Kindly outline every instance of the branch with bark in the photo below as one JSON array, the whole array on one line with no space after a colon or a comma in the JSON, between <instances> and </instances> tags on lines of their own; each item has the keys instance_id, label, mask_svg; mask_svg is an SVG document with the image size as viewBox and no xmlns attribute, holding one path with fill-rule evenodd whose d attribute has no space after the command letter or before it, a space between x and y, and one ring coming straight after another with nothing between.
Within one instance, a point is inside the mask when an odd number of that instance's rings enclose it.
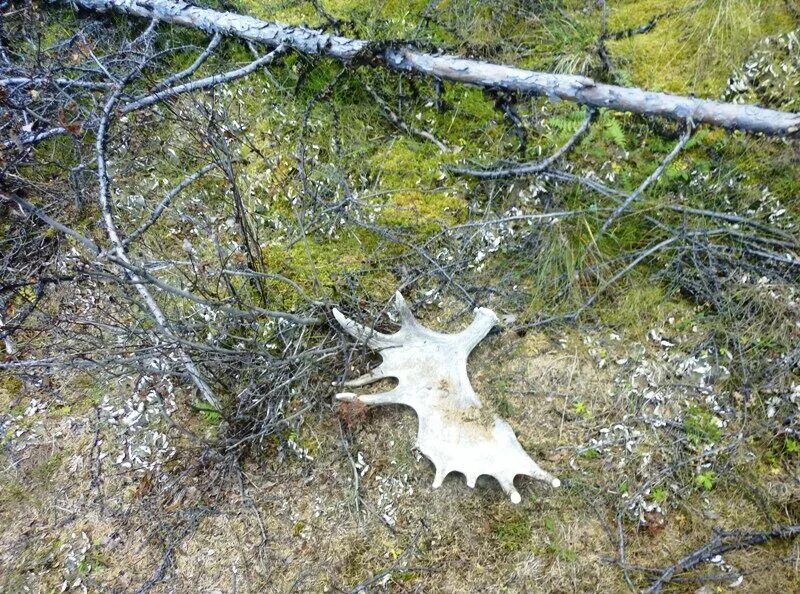
<instances>
[{"instance_id":1,"label":"branch with bark","mask_svg":"<svg viewBox=\"0 0 800 594\"><path fill-rule=\"evenodd\" d=\"M623 111L675 120L777 136L795 136L800 130L800 114L786 112L758 107L676 95L601 83L581 75L544 73L445 54L438 55L422 52L403 44L385 44L333 35L309 28L264 21L252 17L204 8L179 0L75 0L76 6L95 11L113 11L200 29L209 33L227 35L273 47L285 46L305 54L324 55L346 62L365 62L376 63L396 71L419 74L443 80L574 102L592 107Z\"/></svg>"}]
</instances>

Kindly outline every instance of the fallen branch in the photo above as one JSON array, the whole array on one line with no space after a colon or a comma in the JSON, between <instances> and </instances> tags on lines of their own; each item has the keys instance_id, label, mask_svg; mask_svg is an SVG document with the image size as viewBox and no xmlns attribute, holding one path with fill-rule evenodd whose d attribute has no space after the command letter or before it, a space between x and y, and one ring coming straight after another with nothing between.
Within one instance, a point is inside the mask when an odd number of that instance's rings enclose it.
<instances>
[{"instance_id":1,"label":"fallen branch","mask_svg":"<svg viewBox=\"0 0 800 594\"><path fill-rule=\"evenodd\" d=\"M384 44L332 35L312 29L264 21L251 17L199 7L180 0L75 0L73 4L89 10L118 12L200 29L210 33L228 35L274 47L283 45L307 54L326 55L345 62L372 61L394 70L421 74L439 79L575 102L588 106L662 117L675 120L778 136L796 135L800 129L800 114L743 105L647 91L641 89L600 83L588 77L577 75L543 73L444 54L435 56L400 44Z\"/></svg>"},{"instance_id":2,"label":"fallen branch","mask_svg":"<svg viewBox=\"0 0 800 594\"><path fill-rule=\"evenodd\" d=\"M51 137L68 133L68 129L61 127L55 127L39 133L30 133L5 142L1 146L5 150L15 147L22 148L27 145L33 145L38 143Z\"/></svg>"},{"instance_id":3,"label":"fallen branch","mask_svg":"<svg viewBox=\"0 0 800 594\"><path fill-rule=\"evenodd\" d=\"M206 89L241 78L250 74L260 67L271 63L284 52L283 46L279 46L271 52L257 59L243 67L221 74L211 76L162 90L125 105L121 111L126 114L184 93Z\"/></svg>"},{"instance_id":4,"label":"fallen branch","mask_svg":"<svg viewBox=\"0 0 800 594\"><path fill-rule=\"evenodd\" d=\"M651 185L658 179L667 167L687 144L694 129L692 123L688 123L685 130L678 142L669 154L665 157L654 171L619 205L604 223L595 239L595 244L599 237L606 231L616 218L618 218L631 203L636 199Z\"/></svg>"},{"instance_id":5,"label":"fallen branch","mask_svg":"<svg viewBox=\"0 0 800 594\"><path fill-rule=\"evenodd\" d=\"M449 147L439 140L430 132L413 127L408 124L398 115L393 111L389 105L371 86L366 83L362 83L367 91L391 123L401 130L405 132L435 144L439 150L445 153L450 152Z\"/></svg>"},{"instance_id":6,"label":"fallen branch","mask_svg":"<svg viewBox=\"0 0 800 594\"><path fill-rule=\"evenodd\" d=\"M763 544L774 539L788 539L800 534L800 525L778 526L772 530L762 532L744 531L725 531L715 530L714 535L710 541L663 571L649 588L645 590L645 594L656 594L660 592L663 586L673 580L676 575L690 570L699 564L717 556L733 550L738 550Z\"/></svg>"},{"instance_id":7,"label":"fallen branch","mask_svg":"<svg viewBox=\"0 0 800 594\"><path fill-rule=\"evenodd\" d=\"M167 88L189 77L197 71L214 52L221 42L222 38L222 34L216 33L206 48L195 60L190 66L183 70L170 76L153 87L152 92L157 92Z\"/></svg>"},{"instance_id":8,"label":"fallen branch","mask_svg":"<svg viewBox=\"0 0 800 594\"><path fill-rule=\"evenodd\" d=\"M199 170L183 179L180 183L168 192L164 198L153 210L149 218L125 238L122 243L125 248L146 232L150 227L156 223L163 212L171 203L175 197L197 180L216 167L216 163L211 163L206 165Z\"/></svg>"},{"instance_id":9,"label":"fallen branch","mask_svg":"<svg viewBox=\"0 0 800 594\"><path fill-rule=\"evenodd\" d=\"M454 173L472 176L483 179L496 179L508 177L517 177L545 172L555 163L565 156L587 132L596 115L596 110L589 107L586 117L578 129L569 140L550 156L538 162L500 169L484 170L453 168L449 170Z\"/></svg>"}]
</instances>

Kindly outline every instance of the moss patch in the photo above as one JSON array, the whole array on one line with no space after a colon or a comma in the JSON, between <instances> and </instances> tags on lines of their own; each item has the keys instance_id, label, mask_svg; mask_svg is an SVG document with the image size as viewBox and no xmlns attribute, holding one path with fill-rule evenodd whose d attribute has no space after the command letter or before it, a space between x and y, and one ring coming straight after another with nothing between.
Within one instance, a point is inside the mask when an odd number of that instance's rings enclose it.
<instances>
[{"instance_id":1,"label":"moss patch","mask_svg":"<svg viewBox=\"0 0 800 594\"><path fill-rule=\"evenodd\" d=\"M761 38L794 28L794 22L785 2L778 0L763 2L752 0L683 0L676 2L665 0L632 0L613 4L609 19L609 27L612 32L642 26L656 16L666 13L649 32L609 43L612 53L623 61L623 66L630 74L632 83L649 89L680 93L695 93L701 96L717 97L721 94L732 71L741 64Z\"/></svg>"}]
</instances>

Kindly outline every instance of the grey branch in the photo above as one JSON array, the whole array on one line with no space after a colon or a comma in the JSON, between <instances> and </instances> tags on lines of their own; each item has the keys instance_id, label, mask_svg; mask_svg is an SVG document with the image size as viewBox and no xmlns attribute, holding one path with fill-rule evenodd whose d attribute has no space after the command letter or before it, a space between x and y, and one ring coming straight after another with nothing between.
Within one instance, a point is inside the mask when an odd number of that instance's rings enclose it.
<instances>
[{"instance_id":1,"label":"grey branch","mask_svg":"<svg viewBox=\"0 0 800 594\"><path fill-rule=\"evenodd\" d=\"M107 82L97 82L66 78L51 78L44 76L38 77L20 77L0 78L0 87L17 86L45 86L49 84L54 84L61 87L77 87L92 90L107 90L113 88L113 83Z\"/></svg>"},{"instance_id":2,"label":"grey branch","mask_svg":"<svg viewBox=\"0 0 800 594\"><path fill-rule=\"evenodd\" d=\"M446 153L451 151L448 147L431 133L411 126L393 111L389 105L370 85L363 83L365 88L372 97L389 120L397 127L407 133L411 134L435 144L439 150Z\"/></svg>"},{"instance_id":3,"label":"grey branch","mask_svg":"<svg viewBox=\"0 0 800 594\"><path fill-rule=\"evenodd\" d=\"M28 202L24 199L14 194L0 194L0 198L14 202L24 211L35 216L54 229L67 235L75 239L87 248L92 254L96 256L100 254L101 250L93 241L49 216L44 211Z\"/></svg>"},{"instance_id":4,"label":"grey branch","mask_svg":"<svg viewBox=\"0 0 800 594\"><path fill-rule=\"evenodd\" d=\"M578 75L544 73L445 54L433 55L403 45L375 46L369 41L343 37L308 28L264 21L251 17L199 7L181 0L75 0L74 4L90 10L119 12L200 29L206 32L232 36L273 47L284 45L306 54L325 55L347 62L370 57L393 70L416 73L444 80L576 102L584 105L676 120L778 136L795 135L800 131L800 114L756 107L676 95L601 83L587 77Z\"/></svg>"},{"instance_id":5,"label":"grey branch","mask_svg":"<svg viewBox=\"0 0 800 594\"><path fill-rule=\"evenodd\" d=\"M127 256L114 219L110 199L109 178L105 152L108 131L114 109L122 94L123 84L120 84L104 104L96 141L96 156L99 185L98 192L98 199L105 230L115 252L116 263L123 267L128 278L142 298L156 326L162 335L171 340L178 340L161 308L140 276L128 268L134 265ZM189 354L183 348L178 348L177 353L185 369L205 401L216 409L220 408L219 401L210 386L206 383Z\"/></svg>"},{"instance_id":6,"label":"grey branch","mask_svg":"<svg viewBox=\"0 0 800 594\"><path fill-rule=\"evenodd\" d=\"M30 133L8 141L2 144L2 148L6 150L17 146L21 148L27 145L33 145L44 140L51 137L68 133L67 129L60 127L55 127L39 133Z\"/></svg>"},{"instance_id":7,"label":"grey branch","mask_svg":"<svg viewBox=\"0 0 800 594\"><path fill-rule=\"evenodd\" d=\"M619 217L630 204L635 200L651 185L658 179L666 168L686 145L691 137L693 126L689 123L678 141L670 153L664 158L656 169L618 206L604 223L595 239L595 243L599 238L605 232L615 219Z\"/></svg>"},{"instance_id":8,"label":"grey branch","mask_svg":"<svg viewBox=\"0 0 800 594\"><path fill-rule=\"evenodd\" d=\"M505 168L489 170L484 170L453 168L451 171L458 174L462 174L484 179L498 179L508 177L516 177L541 173L545 171L571 151L580 139L585 135L596 115L596 109L591 107L587 111L586 117L578 129L569 140L551 155L541 161Z\"/></svg>"},{"instance_id":9,"label":"grey branch","mask_svg":"<svg viewBox=\"0 0 800 594\"><path fill-rule=\"evenodd\" d=\"M196 172L188 176L165 195L164 199L155 207L149 218L123 240L123 246L127 247L131 243L143 234L154 224L155 224L165 209L169 206L173 199L189 186L217 166L215 162L206 165Z\"/></svg>"},{"instance_id":10,"label":"grey branch","mask_svg":"<svg viewBox=\"0 0 800 594\"><path fill-rule=\"evenodd\" d=\"M224 73L211 76L159 91L141 99L129 103L123 107L122 113L126 114L176 96L180 94L206 89L241 78L250 74L260 67L270 64L277 57L283 53L285 49L284 45L280 45L271 52L241 68Z\"/></svg>"},{"instance_id":11,"label":"grey branch","mask_svg":"<svg viewBox=\"0 0 800 594\"><path fill-rule=\"evenodd\" d=\"M190 66L183 70L170 76L156 85L152 90L155 92L165 89L193 75L212 54L220 44L223 36L219 33L215 33L207 48L202 52Z\"/></svg>"}]
</instances>

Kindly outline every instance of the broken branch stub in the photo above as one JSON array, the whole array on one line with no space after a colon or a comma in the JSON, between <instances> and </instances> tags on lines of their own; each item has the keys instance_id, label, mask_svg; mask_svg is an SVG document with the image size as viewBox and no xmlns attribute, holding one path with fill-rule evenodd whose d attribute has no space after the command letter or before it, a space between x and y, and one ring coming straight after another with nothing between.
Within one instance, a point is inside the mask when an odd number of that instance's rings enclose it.
<instances>
[{"instance_id":1,"label":"broken branch stub","mask_svg":"<svg viewBox=\"0 0 800 594\"><path fill-rule=\"evenodd\" d=\"M416 447L435 464L436 472L433 487L438 488L450 472L464 473L468 487L474 488L479 475L492 475L515 504L522 500L514 485L514 478L521 473L558 488L561 481L539 467L520 445L511 426L503 419L484 410L470 383L466 368L468 355L499 321L496 314L488 308L476 308L474 321L463 331L453 334L443 334L424 327L416 320L401 295L396 293L396 307L401 319L401 328L396 334L382 334L355 322L334 308L333 314L344 330L359 341L380 352L383 363L363 376L343 383L345 387L359 387L387 378L396 378L399 384L389 391L375 394L359 395L349 392L337 394L338 400L357 401L367 405L402 404L413 408L418 416L419 425Z\"/></svg>"}]
</instances>

